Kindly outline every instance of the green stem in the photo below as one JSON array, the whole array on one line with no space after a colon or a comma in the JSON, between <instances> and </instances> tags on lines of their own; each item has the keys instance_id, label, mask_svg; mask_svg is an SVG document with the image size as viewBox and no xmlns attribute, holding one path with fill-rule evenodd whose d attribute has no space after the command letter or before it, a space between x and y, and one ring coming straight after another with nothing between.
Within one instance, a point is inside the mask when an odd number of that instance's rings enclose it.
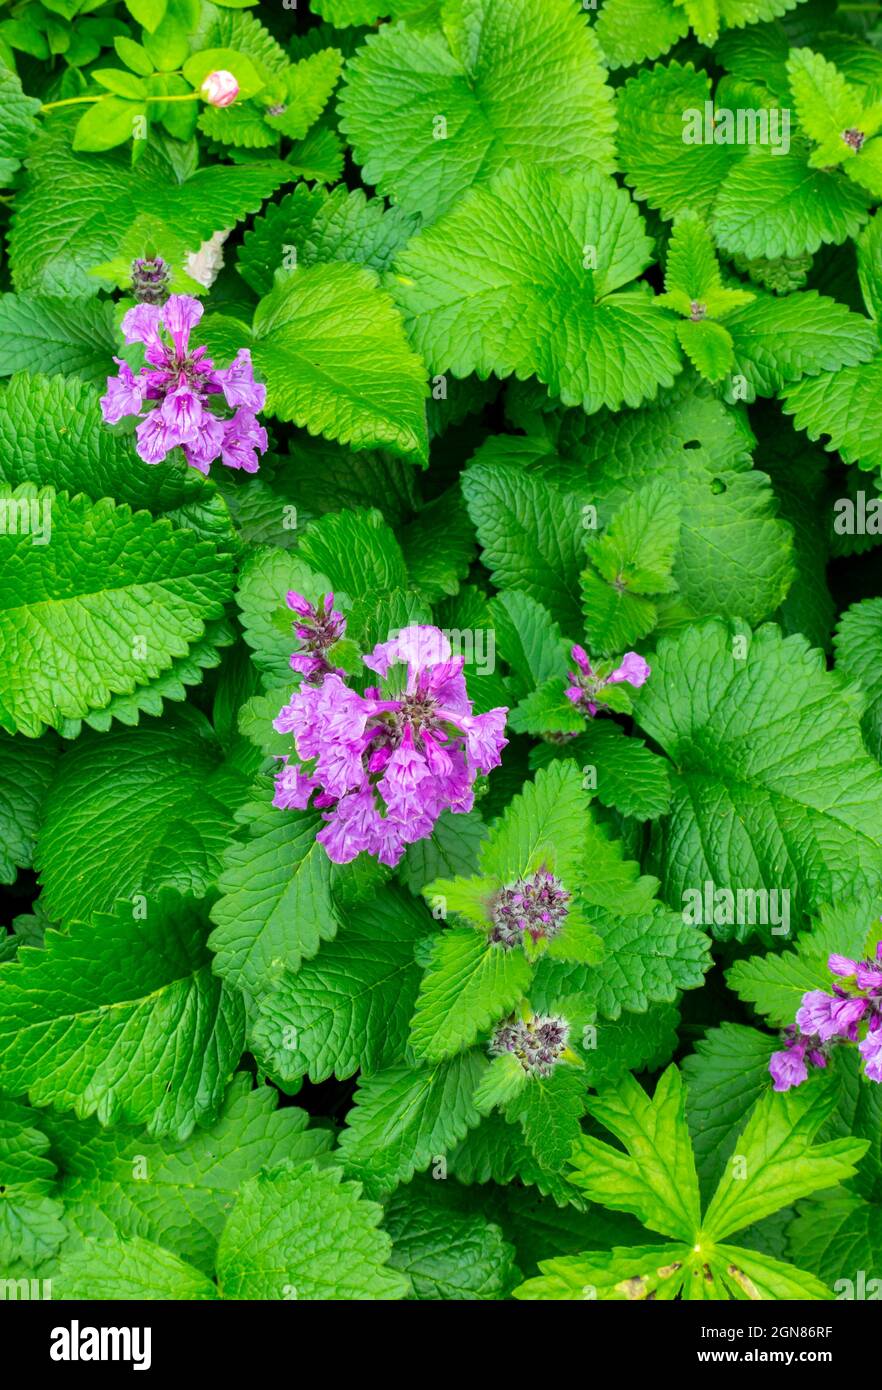
<instances>
[{"instance_id":1,"label":"green stem","mask_svg":"<svg viewBox=\"0 0 882 1390\"><path fill-rule=\"evenodd\" d=\"M98 96L85 96L65 99L45 104L41 108L41 112L52 110L77 104L94 103L100 102L104 95L118 95L109 92ZM184 94L170 95L148 95L141 99L144 104L201 100L202 96L199 90ZM133 104L138 104L133 98Z\"/></svg>"}]
</instances>

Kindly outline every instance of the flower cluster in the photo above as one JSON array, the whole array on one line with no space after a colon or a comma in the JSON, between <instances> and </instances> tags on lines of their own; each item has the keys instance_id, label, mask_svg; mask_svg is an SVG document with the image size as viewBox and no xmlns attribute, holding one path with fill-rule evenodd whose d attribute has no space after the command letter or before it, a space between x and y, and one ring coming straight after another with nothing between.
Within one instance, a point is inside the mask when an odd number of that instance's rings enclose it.
<instances>
[{"instance_id":1,"label":"flower cluster","mask_svg":"<svg viewBox=\"0 0 882 1390\"><path fill-rule=\"evenodd\" d=\"M324 676L335 670L326 658L329 650L345 634L346 622L342 614L334 610L334 597L332 593L326 595L320 608L315 607L301 595L291 590L286 596L287 605L297 614L299 620L293 624L295 634L301 639L303 650L295 652L290 656L290 664L293 670L303 676L310 684L320 683ZM336 675L344 676L344 672L336 668Z\"/></svg>"},{"instance_id":2,"label":"flower cluster","mask_svg":"<svg viewBox=\"0 0 882 1390\"><path fill-rule=\"evenodd\" d=\"M328 595L319 611L299 595L288 595L288 603L301 615L306 651L296 654L293 663L307 677L273 723L278 732L293 734L300 763L288 762L276 780L275 806L304 809L310 801L325 812L326 824L317 837L334 863L347 863L364 850L391 867L398 863L407 845L430 836L441 812L467 813L473 806L475 777L499 765L507 709L499 708L475 716L466 690L462 656L453 657L446 637L435 627L409 626L362 658L365 665L383 679L396 664L407 668L405 689L398 697L385 698L377 685L360 694L346 684L345 673L315 665L325 663L328 636L338 641L346 625Z\"/></svg>"},{"instance_id":3,"label":"flower cluster","mask_svg":"<svg viewBox=\"0 0 882 1390\"><path fill-rule=\"evenodd\" d=\"M107 391L100 401L105 422L112 424L127 416L138 415L137 452L147 464L159 464L176 445L181 447L189 464L205 474L218 457L224 465L254 473L258 467L258 455L267 449L267 432L258 424L255 413L263 408L267 388L254 381L250 352L243 348L229 367L215 370L203 347L189 348L190 333L203 315L200 301L185 295L171 295L163 306L144 302L127 311L121 323L126 342L145 344L145 363L136 376L126 362L115 357L120 373L107 381ZM210 408L210 401L220 398L234 413L224 419Z\"/></svg>"},{"instance_id":4,"label":"flower cluster","mask_svg":"<svg viewBox=\"0 0 882 1390\"><path fill-rule=\"evenodd\" d=\"M132 262L131 272L132 294L138 303L144 303L158 306L164 303L169 296L170 268L166 261L160 257L138 258Z\"/></svg>"},{"instance_id":5,"label":"flower cluster","mask_svg":"<svg viewBox=\"0 0 882 1390\"><path fill-rule=\"evenodd\" d=\"M589 657L581 645L574 645L571 650L571 658L579 669L568 673L571 684L566 691L567 698L588 717L594 717L598 709L596 698L600 690L608 685L626 682L637 688L643 685L650 675L651 669L644 659L634 652L626 652L620 665L604 678L599 677L593 670Z\"/></svg>"},{"instance_id":6,"label":"flower cluster","mask_svg":"<svg viewBox=\"0 0 882 1390\"><path fill-rule=\"evenodd\" d=\"M515 1055L526 1073L530 1076L548 1077L567 1049L569 1034L569 1025L563 1017L552 1015L542 1015L533 1013L525 1018L514 1016L507 1019L494 1030L489 1046L489 1052L492 1058L509 1053Z\"/></svg>"},{"instance_id":7,"label":"flower cluster","mask_svg":"<svg viewBox=\"0 0 882 1390\"><path fill-rule=\"evenodd\" d=\"M489 940L510 949L521 943L525 934L530 936L533 942L551 939L559 934L567 917L570 895L555 876L545 868L541 868L533 875L501 889L494 899L491 908L493 927Z\"/></svg>"},{"instance_id":8,"label":"flower cluster","mask_svg":"<svg viewBox=\"0 0 882 1390\"><path fill-rule=\"evenodd\" d=\"M882 1083L882 942L879 942L874 960L855 961L841 954L831 954L827 963L831 974L849 984L834 983L831 994L818 989L804 993L794 1024L784 1030L784 1047L772 1055L769 1065L775 1090L785 1091L807 1080L809 1066L825 1067L833 1045L857 1041L867 1079ZM866 1024L865 1036L858 1043L859 1029Z\"/></svg>"}]
</instances>

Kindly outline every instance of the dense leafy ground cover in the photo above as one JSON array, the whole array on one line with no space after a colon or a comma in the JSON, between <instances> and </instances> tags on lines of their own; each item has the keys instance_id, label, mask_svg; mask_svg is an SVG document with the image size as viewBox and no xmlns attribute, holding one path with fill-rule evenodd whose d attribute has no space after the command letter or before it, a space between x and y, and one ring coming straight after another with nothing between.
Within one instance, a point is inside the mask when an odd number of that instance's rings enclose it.
<instances>
[{"instance_id":1,"label":"dense leafy ground cover","mask_svg":"<svg viewBox=\"0 0 882 1390\"><path fill-rule=\"evenodd\" d=\"M766 0L385 0L313 0L310 8L235 0L17 0L0 8L0 204L5 240L0 328L0 730L0 1277L31 1296L176 1299L830 1299L882 1291L882 766L882 572L879 567L882 364L882 31L872 7Z\"/></svg>"}]
</instances>

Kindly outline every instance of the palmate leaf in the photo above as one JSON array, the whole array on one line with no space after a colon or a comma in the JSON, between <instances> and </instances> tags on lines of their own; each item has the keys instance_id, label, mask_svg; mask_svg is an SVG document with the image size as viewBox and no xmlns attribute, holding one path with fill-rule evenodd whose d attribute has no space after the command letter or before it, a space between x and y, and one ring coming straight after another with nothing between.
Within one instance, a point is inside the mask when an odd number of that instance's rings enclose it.
<instances>
[{"instance_id":1,"label":"palmate leaf","mask_svg":"<svg viewBox=\"0 0 882 1390\"><path fill-rule=\"evenodd\" d=\"M806 1194L848 1178L864 1150L865 1140L842 1139L818 1145L812 1140L832 1108L833 1096L817 1085L785 1095L767 1092L757 1104L739 1141L739 1167L727 1167L702 1220L697 1175L683 1107L684 1096L679 1074L673 1066L662 1075L651 1101L632 1078L589 1102L589 1112L616 1136L625 1152L591 1136L583 1136L574 1149L572 1181L590 1197L616 1209L633 1212L648 1228L676 1238L678 1245L615 1249L602 1257L596 1252L539 1264L545 1278L524 1284L515 1294L520 1298L684 1299L825 1299L830 1294L815 1276L759 1252L721 1243L725 1237L785 1207L795 1192Z\"/></svg>"},{"instance_id":2,"label":"palmate leaf","mask_svg":"<svg viewBox=\"0 0 882 1390\"><path fill-rule=\"evenodd\" d=\"M47 1114L46 1125L65 1175L61 1189L68 1223L99 1238L112 1229L125 1238L139 1236L156 1242L209 1275L213 1272L217 1243L228 1213L242 1184L263 1168L309 1159L328 1151L333 1140L329 1130L308 1127L308 1113L291 1105L276 1109L278 1095L270 1086L251 1090L251 1078L239 1073L229 1087L221 1114L209 1128L200 1127L183 1141L146 1137L143 1131L124 1126L104 1130L94 1122Z\"/></svg>"},{"instance_id":3,"label":"palmate leaf","mask_svg":"<svg viewBox=\"0 0 882 1390\"><path fill-rule=\"evenodd\" d=\"M719 1028L710 1029L695 1045L695 1052L684 1059L682 1068L687 1087L687 1118L691 1132L696 1164L703 1194L709 1196L716 1186L735 1146L736 1140L754 1103L767 1091L769 1082L768 1062L778 1040L759 1030L724 1021Z\"/></svg>"},{"instance_id":4,"label":"palmate leaf","mask_svg":"<svg viewBox=\"0 0 882 1390\"><path fill-rule=\"evenodd\" d=\"M432 221L455 204L474 182L485 180L509 164L566 169L590 166L609 174L613 167L613 98L596 39L567 0L547 0L540 11L527 0L466 0L444 11L443 32L390 25L369 39L347 66L346 84L340 99L341 123L366 180L402 207Z\"/></svg>"},{"instance_id":5,"label":"palmate leaf","mask_svg":"<svg viewBox=\"0 0 882 1390\"><path fill-rule=\"evenodd\" d=\"M500 173L486 185L473 189L435 224L419 234L397 258L396 292L415 345L433 373L451 371L454 376L535 376L566 405L581 405L589 414L604 405L615 408L653 398L660 385L670 386L681 366L672 317L658 306L647 287L624 289L648 266L653 247L627 194L601 173L562 174L551 170L519 169Z\"/></svg>"},{"instance_id":6,"label":"palmate leaf","mask_svg":"<svg viewBox=\"0 0 882 1390\"><path fill-rule=\"evenodd\" d=\"M863 747L856 709L845 697L841 684L824 670L821 653L811 651L801 636L785 638L770 624L750 637L711 621L658 644L652 679L638 698L637 721L671 756L677 767L671 813L658 827L657 852L667 901L686 903L685 890L701 893L707 883L721 888L788 891L789 900L778 899L780 917L786 901L792 930L803 912L854 889L855 880L865 874L877 883L882 872L882 773ZM745 922L721 927L722 935L749 936L755 925Z\"/></svg>"},{"instance_id":7,"label":"palmate leaf","mask_svg":"<svg viewBox=\"0 0 882 1390\"><path fill-rule=\"evenodd\" d=\"M606 1091L588 1102L589 1113L621 1142L626 1152L615 1150L607 1142L583 1135L573 1155L574 1174L570 1180L593 1201L632 1213L649 1229L688 1243L700 1226L700 1198L691 1143L685 1120L685 1095L678 1070L673 1066L664 1073L651 1100L633 1078L626 1078L614 1092Z\"/></svg>"},{"instance_id":8,"label":"palmate leaf","mask_svg":"<svg viewBox=\"0 0 882 1390\"><path fill-rule=\"evenodd\" d=\"M297 972L285 971L272 991L261 994L250 1035L265 1068L286 1084L304 1075L317 1084L332 1075L346 1077L361 1069L366 1075L403 1061L411 1016L421 977L414 950L427 935L432 920L421 906L391 890L383 890L372 900L342 913L338 937L324 945L314 960L303 962Z\"/></svg>"},{"instance_id":9,"label":"palmate leaf","mask_svg":"<svg viewBox=\"0 0 882 1390\"><path fill-rule=\"evenodd\" d=\"M130 903L120 903L114 916L99 914L67 935L47 931L44 949L22 947L17 960L0 967L0 1035L3 1039L0 1081L6 1091L29 1094L34 1104L76 1109L80 1116L96 1114L101 1123L146 1124L150 1132L185 1139L198 1121L211 1121L219 1111L226 1087L239 1058L244 1037L243 1000L214 977L206 944L206 913L196 904L166 890L155 899L145 917L137 918Z\"/></svg>"},{"instance_id":10,"label":"palmate leaf","mask_svg":"<svg viewBox=\"0 0 882 1390\"><path fill-rule=\"evenodd\" d=\"M45 801L35 859L43 887L42 904L51 921L66 923L87 918L95 911L108 912L121 896L150 914L157 889L167 886L197 897L204 896L218 877L222 855L232 833L232 810L245 796L247 785L241 773L225 764L222 747L204 717L190 705L167 711L161 723L144 723L136 730L119 729L105 734L84 733L65 753Z\"/></svg>"},{"instance_id":11,"label":"palmate leaf","mask_svg":"<svg viewBox=\"0 0 882 1390\"><path fill-rule=\"evenodd\" d=\"M63 1208L57 1196L55 1165L46 1154L51 1141L38 1127L40 1116L26 1106L10 1099L0 1098L0 1257L6 1269L21 1260L25 1265L38 1265L53 1254L64 1239Z\"/></svg>"},{"instance_id":12,"label":"palmate leaf","mask_svg":"<svg viewBox=\"0 0 882 1390\"><path fill-rule=\"evenodd\" d=\"M345 1170L364 1184L367 1195L382 1196L447 1154L479 1123L480 1115L472 1096L489 1064L481 1052L473 1050L439 1063L419 1068L401 1064L361 1079L355 1095L355 1108L349 1113L347 1127L340 1136L340 1150Z\"/></svg>"},{"instance_id":13,"label":"palmate leaf","mask_svg":"<svg viewBox=\"0 0 882 1390\"><path fill-rule=\"evenodd\" d=\"M357 449L387 448L393 453L424 464L428 449L424 401L428 393L423 364L408 343L401 320L389 295L380 287L375 273L361 266L338 262L308 266L278 283L256 306L250 347L256 370L267 385L267 413ZM229 359L248 338L248 328L234 320L215 319L206 323L204 337L220 360Z\"/></svg>"},{"instance_id":14,"label":"palmate leaf","mask_svg":"<svg viewBox=\"0 0 882 1390\"><path fill-rule=\"evenodd\" d=\"M392 1244L387 1234L377 1229L384 1213L381 1206L361 1199L361 1185L343 1180L340 1169L290 1163L261 1173L245 1182L223 1232L218 1249L217 1272L221 1294L225 1299L318 1301L335 1300L384 1300L402 1298L411 1290L408 1278L387 1266Z\"/></svg>"},{"instance_id":15,"label":"palmate leaf","mask_svg":"<svg viewBox=\"0 0 882 1390\"><path fill-rule=\"evenodd\" d=\"M62 719L79 718L108 704L113 694L126 694L155 678L204 634L206 620L219 617L230 590L230 560L188 532L106 500L93 505L84 497L74 498L25 483L17 489L2 488L5 508L17 517L17 535L9 525L0 540L0 563L4 577L0 629L0 649L6 678L0 685L0 726L36 737L46 724L57 727Z\"/></svg>"}]
</instances>

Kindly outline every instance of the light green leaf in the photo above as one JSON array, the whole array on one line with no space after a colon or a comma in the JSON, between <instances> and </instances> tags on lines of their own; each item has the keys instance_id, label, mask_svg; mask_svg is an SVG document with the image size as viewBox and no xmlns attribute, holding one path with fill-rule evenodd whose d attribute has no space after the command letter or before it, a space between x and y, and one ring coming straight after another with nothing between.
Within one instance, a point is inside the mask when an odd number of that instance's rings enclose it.
<instances>
[{"instance_id":1,"label":"light green leaf","mask_svg":"<svg viewBox=\"0 0 882 1390\"><path fill-rule=\"evenodd\" d=\"M434 374L449 371L455 376L535 376L568 406L581 405L588 413L654 398L660 385L670 386L681 366L672 317L658 306L648 288L625 288L649 263L652 247L635 207L611 179L597 172L562 174L552 170L519 169L500 173L489 184L473 189L435 224L417 236L397 259L396 291L413 341Z\"/></svg>"},{"instance_id":2,"label":"light green leaf","mask_svg":"<svg viewBox=\"0 0 882 1390\"><path fill-rule=\"evenodd\" d=\"M224 1299L321 1301L334 1300L389 1300L404 1297L409 1291L409 1280L386 1266L392 1248L388 1235L377 1229L383 1214L381 1206L361 1199L361 1185L343 1181L340 1169L288 1164L259 1174L245 1183L221 1237L217 1266L219 1283Z\"/></svg>"},{"instance_id":3,"label":"light green leaf","mask_svg":"<svg viewBox=\"0 0 882 1390\"><path fill-rule=\"evenodd\" d=\"M62 1255L55 1284L64 1299L128 1300L139 1302L147 1300L173 1301L212 1300L218 1297L216 1287L209 1278L164 1248L139 1237L126 1240L118 1236L104 1236L99 1240L85 1239L80 1246Z\"/></svg>"},{"instance_id":4,"label":"light green leaf","mask_svg":"<svg viewBox=\"0 0 882 1390\"><path fill-rule=\"evenodd\" d=\"M416 1055L436 1062L472 1044L480 1034L511 1011L527 990L532 974L531 966L524 952L488 943L486 934L471 928L447 930L435 939L433 957L421 983L412 1024L411 1041Z\"/></svg>"},{"instance_id":5,"label":"light green leaf","mask_svg":"<svg viewBox=\"0 0 882 1390\"><path fill-rule=\"evenodd\" d=\"M0 1035L3 1039L0 1075L4 1088L14 1093L28 1092L33 1104L75 1109L79 1116L95 1114L104 1126L118 1122L146 1124L150 1132L185 1139L197 1123L214 1120L241 1052L244 1034L244 1009L240 996L228 991L213 974L205 940L205 916L196 904L166 891L152 903L146 916L137 919L129 903L120 903L114 916L99 914L67 935L47 931L44 948L22 947L16 961L0 966Z\"/></svg>"},{"instance_id":6,"label":"light green leaf","mask_svg":"<svg viewBox=\"0 0 882 1390\"><path fill-rule=\"evenodd\" d=\"M432 221L455 204L476 180L484 181L508 165L566 169L594 167L605 173L612 172L614 119L611 94L597 39L568 0L546 0L539 11L527 0L464 0L446 9L442 32L389 25L370 37L347 66L347 84L340 98L341 124L367 181L404 208Z\"/></svg>"},{"instance_id":7,"label":"light green leaf","mask_svg":"<svg viewBox=\"0 0 882 1390\"><path fill-rule=\"evenodd\" d=\"M230 560L191 533L104 500L93 506L85 497L73 498L25 483L16 490L1 488L7 510L16 517L17 533L10 525L0 540L3 598L0 614L0 651L7 679L0 681L0 726L36 737L47 723L57 728L61 719L81 717L108 704L113 694L126 694L157 677L204 634L206 621L220 616L230 589Z\"/></svg>"},{"instance_id":8,"label":"light green leaf","mask_svg":"<svg viewBox=\"0 0 882 1390\"><path fill-rule=\"evenodd\" d=\"M34 1267L54 1254L66 1235L62 1220L63 1208L57 1197L55 1165L46 1154L51 1142L37 1126L39 1117L26 1106L10 1099L0 1098L0 1259L6 1269L20 1261Z\"/></svg>"}]
</instances>

